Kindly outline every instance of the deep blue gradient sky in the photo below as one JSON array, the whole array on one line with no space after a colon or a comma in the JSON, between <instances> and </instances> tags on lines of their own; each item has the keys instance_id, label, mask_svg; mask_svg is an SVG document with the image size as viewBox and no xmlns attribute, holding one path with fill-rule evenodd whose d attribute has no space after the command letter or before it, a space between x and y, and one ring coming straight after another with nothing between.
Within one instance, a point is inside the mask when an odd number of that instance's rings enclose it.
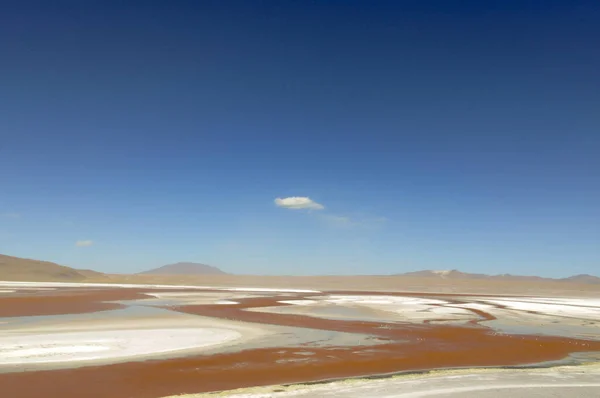
<instances>
[{"instance_id":1,"label":"deep blue gradient sky","mask_svg":"<svg viewBox=\"0 0 600 398\"><path fill-rule=\"evenodd\" d=\"M562 276L580 273L600 274L600 2L596 1L144 1L2 1L0 29L0 253L41 259L108 272L135 272L176 261L205 262L235 273L286 274L388 274L420 269L458 269L471 272L531 274ZM322 210L293 210L274 206L275 197L306 196L326 207ZM78 247L76 241L91 240L92 246Z\"/></svg>"}]
</instances>

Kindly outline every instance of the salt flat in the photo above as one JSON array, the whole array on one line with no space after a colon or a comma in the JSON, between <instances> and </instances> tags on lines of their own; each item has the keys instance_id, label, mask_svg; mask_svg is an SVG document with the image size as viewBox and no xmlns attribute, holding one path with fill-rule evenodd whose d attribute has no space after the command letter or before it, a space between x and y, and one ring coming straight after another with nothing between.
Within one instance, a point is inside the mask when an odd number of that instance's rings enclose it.
<instances>
[{"instance_id":1,"label":"salt flat","mask_svg":"<svg viewBox=\"0 0 600 398\"><path fill-rule=\"evenodd\" d=\"M168 329L149 329L102 331L92 331L65 333L35 334L22 334L0 338L0 366L14 364L25 365L39 363L94 361L142 357L165 353L195 349L222 344L240 338L241 334L232 330L212 328L194 328Z\"/></svg>"},{"instance_id":2,"label":"salt flat","mask_svg":"<svg viewBox=\"0 0 600 398\"><path fill-rule=\"evenodd\" d=\"M15 290L0 298L13 309L0 319L0 384L4 382L14 391L28 390L28 398L52 388L54 396L85 396L91 383L96 387L92 397L135 396L142 391L151 398L188 391L216 391L245 386L264 385L393 373L404 370L468 366L493 366L505 364L553 364L578 363L598 359L585 353L600 350L599 299L543 296L472 295L424 293L386 293L250 287L224 287L148 284L68 284L19 282L0 284L1 290ZM532 378L517 376L492 376L474 370L475 379L470 379L471 373L443 375L446 379L419 381L388 379L383 385L374 380L328 383L322 386L300 387L280 387L282 396L414 397L425 396L489 396L495 388L516 397L523 391L531 396L540 390L583 396L588 391L581 387L574 393L576 381L592 388L586 376L562 383L528 382ZM255 397L255 391L234 392L240 397ZM110 385L115 378L137 381ZM41 306L52 311L35 311ZM418 385L425 385L428 390L419 390ZM264 396L278 397L271 391ZM451 380L463 380L454 386Z\"/></svg>"},{"instance_id":3,"label":"salt flat","mask_svg":"<svg viewBox=\"0 0 600 398\"><path fill-rule=\"evenodd\" d=\"M333 295L311 296L309 300L282 300L277 303L285 305L258 308L247 310L268 313L305 315L328 319L354 319L420 323L426 322L459 324L471 321L477 321L499 331L527 333L600 339L600 299L531 297L499 297L455 296L450 301L442 298L382 295ZM481 311L497 319L491 320L482 318Z\"/></svg>"},{"instance_id":4,"label":"salt flat","mask_svg":"<svg viewBox=\"0 0 600 398\"><path fill-rule=\"evenodd\" d=\"M600 321L600 303L596 300L561 300L557 302L553 300L548 302L543 299L539 299L535 301L524 299L513 300L503 299L488 299L484 302L504 306L508 308L523 311L528 311L537 312L546 315L551 316L568 317Z\"/></svg>"},{"instance_id":5,"label":"salt flat","mask_svg":"<svg viewBox=\"0 0 600 398\"><path fill-rule=\"evenodd\" d=\"M265 297L263 292L228 290L205 292L191 290L187 292L164 292L148 293L147 298L119 301L128 307L123 309L86 313L0 318L0 372L11 372L29 370L66 368L91 364L104 364L153 358L171 358L201 353L212 354L253 348L299 346L313 342L342 346L362 344L363 337L355 334L331 333L326 331L249 323L191 315L169 310L169 306L184 305L209 305L228 306L238 304L235 299ZM43 306L43 297L35 296ZM73 296L72 300L78 300L78 296Z\"/></svg>"}]
</instances>

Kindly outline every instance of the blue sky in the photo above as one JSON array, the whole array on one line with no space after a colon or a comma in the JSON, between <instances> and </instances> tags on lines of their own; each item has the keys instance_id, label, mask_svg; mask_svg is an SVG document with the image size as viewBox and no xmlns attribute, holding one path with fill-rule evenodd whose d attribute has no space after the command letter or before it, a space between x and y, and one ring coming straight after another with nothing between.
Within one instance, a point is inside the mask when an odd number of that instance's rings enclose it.
<instances>
[{"instance_id":1,"label":"blue sky","mask_svg":"<svg viewBox=\"0 0 600 398\"><path fill-rule=\"evenodd\" d=\"M596 1L347 1L125 1L4 2L0 23L0 253L46 260L108 272L135 272L177 261L196 261L215 265L236 274L389 274L421 269L458 269L470 272L530 274L561 276L582 273L600 274L600 55L600 4ZM276 205L275 198L306 197L324 208L293 209Z\"/></svg>"}]
</instances>

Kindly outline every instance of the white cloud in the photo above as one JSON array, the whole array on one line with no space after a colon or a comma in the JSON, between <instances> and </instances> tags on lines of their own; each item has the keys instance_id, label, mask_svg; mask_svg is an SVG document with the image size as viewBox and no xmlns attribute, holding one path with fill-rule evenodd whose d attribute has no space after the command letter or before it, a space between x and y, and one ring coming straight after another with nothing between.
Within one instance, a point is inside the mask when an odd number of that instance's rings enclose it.
<instances>
[{"instance_id":1,"label":"white cloud","mask_svg":"<svg viewBox=\"0 0 600 398\"><path fill-rule=\"evenodd\" d=\"M308 197L288 197L286 198L275 198L274 202L276 206L290 209L302 209L319 210L323 210L324 206L314 201Z\"/></svg>"},{"instance_id":2,"label":"white cloud","mask_svg":"<svg viewBox=\"0 0 600 398\"><path fill-rule=\"evenodd\" d=\"M376 217L363 214L353 214L350 216L335 214L324 211L325 212L316 213L312 215L315 219L332 228L347 229L376 230L383 226L388 220L383 217ZM323 205L314 201L308 197L288 197L286 198L276 198L274 202L276 206L289 209L325 210Z\"/></svg>"},{"instance_id":3,"label":"white cloud","mask_svg":"<svg viewBox=\"0 0 600 398\"><path fill-rule=\"evenodd\" d=\"M91 240L81 240L79 241L78 241L74 244L78 247L88 247L93 245L93 241Z\"/></svg>"}]
</instances>

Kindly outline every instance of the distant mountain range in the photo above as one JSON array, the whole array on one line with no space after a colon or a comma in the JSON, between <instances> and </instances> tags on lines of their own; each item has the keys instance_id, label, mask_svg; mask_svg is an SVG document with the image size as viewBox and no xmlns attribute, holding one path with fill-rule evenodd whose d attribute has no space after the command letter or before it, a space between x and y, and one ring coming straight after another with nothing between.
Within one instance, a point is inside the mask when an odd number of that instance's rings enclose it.
<instances>
[{"instance_id":1,"label":"distant mountain range","mask_svg":"<svg viewBox=\"0 0 600 398\"><path fill-rule=\"evenodd\" d=\"M52 262L22 258L0 254L0 280L7 281L45 281L78 282L92 279L95 281L110 280L112 276L91 270L77 269L57 264ZM181 262L179 263L166 265L161 267L140 273L141 274L166 275L207 275L228 274L216 267L203 264L187 262Z\"/></svg>"},{"instance_id":2,"label":"distant mountain range","mask_svg":"<svg viewBox=\"0 0 600 398\"><path fill-rule=\"evenodd\" d=\"M171 264L147 271L142 272L138 274L170 275L215 275L219 274L226 275L227 273L216 267L200 263L184 262L178 262L180 263Z\"/></svg>"},{"instance_id":3,"label":"distant mountain range","mask_svg":"<svg viewBox=\"0 0 600 398\"><path fill-rule=\"evenodd\" d=\"M536 276L524 276L507 274L491 275L472 273L466 273L456 270L424 270L422 271L417 271L393 275L396 276L429 278L448 279L475 279L482 280L529 281L559 281L576 283L595 284L600 284L600 278L592 275L586 274L577 275L565 278L556 279L552 278L547 278Z\"/></svg>"},{"instance_id":4,"label":"distant mountain range","mask_svg":"<svg viewBox=\"0 0 600 398\"><path fill-rule=\"evenodd\" d=\"M560 279L560 280L572 282L577 283L600 283L600 278L592 275L586 274L581 274L569 277Z\"/></svg>"},{"instance_id":5,"label":"distant mountain range","mask_svg":"<svg viewBox=\"0 0 600 398\"><path fill-rule=\"evenodd\" d=\"M50 262L16 257L0 254L0 281L52 281L75 282L88 280L99 281L111 281L115 275L109 275L90 270L77 269ZM522 276L506 274L494 275L467 273L456 270L425 270L393 275L394 276L444 279L516 281L543 282L562 282L584 284L600 284L600 277L584 274L559 279L547 278L536 276ZM149 275L227 275L227 273L216 267L204 264L188 262L180 262L139 273Z\"/></svg>"}]
</instances>

